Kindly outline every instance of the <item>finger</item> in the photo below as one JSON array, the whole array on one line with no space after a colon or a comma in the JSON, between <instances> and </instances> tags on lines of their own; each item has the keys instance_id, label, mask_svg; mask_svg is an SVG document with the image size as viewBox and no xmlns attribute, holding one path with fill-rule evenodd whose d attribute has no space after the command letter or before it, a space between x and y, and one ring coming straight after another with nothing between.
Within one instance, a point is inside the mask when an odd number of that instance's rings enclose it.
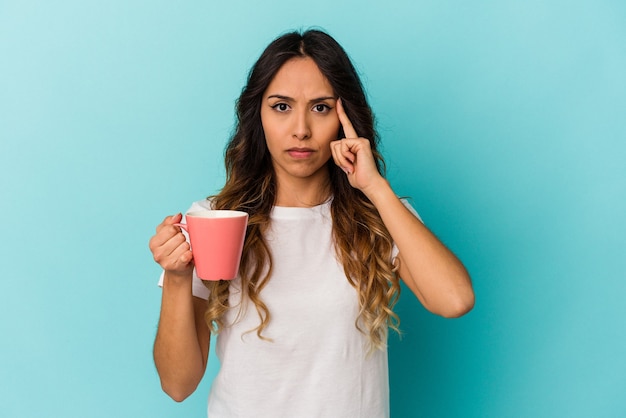
<instances>
[{"instance_id":1,"label":"finger","mask_svg":"<svg viewBox=\"0 0 626 418\"><path fill-rule=\"evenodd\" d=\"M157 226L157 232L159 232L159 230L165 226L172 225L176 223L179 223L182 219L182 215L183 214L179 213L171 216L167 216L162 222L162 223Z\"/></svg>"},{"instance_id":2,"label":"finger","mask_svg":"<svg viewBox=\"0 0 626 418\"><path fill-rule=\"evenodd\" d=\"M332 141L330 147L332 156L335 163L337 165L341 167L341 163L340 154L338 148L340 141Z\"/></svg>"},{"instance_id":3,"label":"finger","mask_svg":"<svg viewBox=\"0 0 626 418\"><path fill-rule=\"evenodd\" d=\"M193 260L192 252L188 249L181 248L181 249L166 259L162 260L159 264L164 270L169 271L180 271L185 270L189 267Z\"/></svg>"},{"instance_id":4,"label":"finger","mask_svg":"<svg viewBox=\"0 0 626 418\"><path fill-rule=\"evenodd\" d=\"M341 145L339 149L342 155L352 163L354 164L356 160L356 157L358 153L360 144L358 139L345 138L341 141Z\"/></svg>"},{"instance_id":5,"label":"finger","mask_svg":"<svg viewBox=\"0 0 626 418\"><path fill-rule=\"evenodd\" d=\"M179 234L184 237L181 232L180 228L172 225L164 225L159 227L157 233L151 238L149 243L152 250L158 247L162 246L173 237Z\"/></svg>"},{"instance_id":6,"label":"finger","mask_svg":"<svg viewBox=\"0 0 626 418\"><path fill-rule=\"evenodd\" d=\"M337 102L336 110L346 138L357 138L359 137L353 126L344 109L342 100L339 98Z\"/></svg>"},{"instance_id":7,"label":"finger","mask_svg":"<svg viewBox=\"0 0 626 418\"><path fill-rule=\"evenodd\" d=\"M180 232L178 232L163 244L163 247L171 249L171 252L173 252L175 248L180 247L178 246L184 245L189 246L189 244L185 236Z\"/></svg>"},{"instance_id":8,"label":"finger","mask_svg":"<svg viewBox=\"0 0 626 418\"><path fill-rule=\"evenodd\" d=\"M168 228L163 228L155 235L150 239L149 246L150 249L155 255L158 251L159 254L169 254L173 248L186 241L185 237L179 229L173 226L169 226Z\"/></svg>"},{"instance_id":9,"label":"finger","mask_svg":"<svg viewBox=\"0 0 626 418\"><path fill-rule=\"evenodd\" d=\"M178 266L183 267L187 266L193 258L189 245L185 242L176 248L170 255L169 259L174 266Z\"/></svg>"},{"instance_id":10,"label":"finger","mask_svg":"<svg viewBox=\"0 0 626 418\"><path fill-rule=\"evenodd\" d=\"M335 164L341 168L345 173L350 174L353 170L353 166L352 161L346 158L343 153L342 149L344 148L344 144L341 144L345 141L343 140L339 141L335 141L331 147L331 151Z\"/></svg>"},{"instance_id":11,"label":"finger","mask_svg":"<svg viewBox=\"0 0 626 418\"><path fill-rule=\"evenodd\" d=\"M176 262L186 251L190 250L190 247L183 235L179 233L160 246L155 248L153 251L153 256L156 262L160 264L165 268L169 265Z\"/></svg>"}]
</instances>

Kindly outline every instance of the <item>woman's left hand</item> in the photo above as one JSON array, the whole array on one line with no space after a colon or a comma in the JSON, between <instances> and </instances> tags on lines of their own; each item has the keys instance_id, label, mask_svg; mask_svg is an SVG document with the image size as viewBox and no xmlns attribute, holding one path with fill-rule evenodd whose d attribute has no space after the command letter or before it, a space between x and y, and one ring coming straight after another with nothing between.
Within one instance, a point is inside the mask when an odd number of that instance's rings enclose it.
<instances>
[{"instance_id":1,"label":"woman's left hand","mask_svg":"<svg viewBox=\"0 0 626 418\"><path fill-rule=\"evenodd\" d=\"M331 142L330 146L334 161L347 175L351 186L360 190L367 195L367 191L384 179L378 171L376 165L372 152L369 140L358 136L342 105L341 98L337 102L336 110L341 124L346 137L340 140Z\"/></svg>"}]
</instances>

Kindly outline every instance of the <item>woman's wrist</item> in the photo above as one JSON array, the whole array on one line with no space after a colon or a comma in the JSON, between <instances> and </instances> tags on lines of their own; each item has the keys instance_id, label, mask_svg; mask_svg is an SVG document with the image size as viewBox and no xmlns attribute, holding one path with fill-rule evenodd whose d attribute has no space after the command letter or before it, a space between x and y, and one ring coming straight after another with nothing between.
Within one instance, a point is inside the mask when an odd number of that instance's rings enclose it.
<instances>
[{"instance_id":1,"label":"woman's wrist","mask_svg":"<svg viewBox=\"0 0 626 418\"><path fill-rule=\"evenodd\" d=\"M166 270L164 274L164 287L187 287L191 285L192 279L192 270L182 272L174 271L170 271Z\"/></svg>"},{"instance_id":2,"label":"woman's wrist","mask_svg":"<svg viewBox=\"0 0 626 418\"><path fill-rule=\"evenodd\" d=\"M395 196L395 195L388 181L384 177L380 176L380 177L371 183L368 187L361 190L372 203L377 207L380 203L385 201L391 195Z\"/></svg>"}]
</instances>

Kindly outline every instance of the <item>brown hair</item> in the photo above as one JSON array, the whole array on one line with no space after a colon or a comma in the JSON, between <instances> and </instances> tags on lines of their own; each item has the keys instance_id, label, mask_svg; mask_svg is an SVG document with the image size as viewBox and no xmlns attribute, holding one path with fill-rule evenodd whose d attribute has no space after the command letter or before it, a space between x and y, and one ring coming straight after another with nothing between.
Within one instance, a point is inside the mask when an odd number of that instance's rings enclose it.
<instances>
[{"instance_id":1,"label":"brown hair","mask_svg":"<svg viewBox=\"0 0 626 418\"><path fill-rule=\"evenodd\" d=\"M272 256L264 237L270 222L270 214L276 199L276 181L261 122L260 112L262 96L275 75L284 63L295 57L311 57L333 88L336 95L342 99L342 104L356 131L360 136L370 139L371 147L379 173L384 173L384 162L377 149L378 137L374 128L373 115L357 72L343 48L329 35L317 30L310 30L303 33L291 32L276 39L267 47L249 73L247 82L237 102L237 125L225 151L226 182L221 192L210 198L214 208L246 211L250 216L239 273L242 281L242 289L253 303L260 317L260 325L255 329L260 338L272 315L260 296L272 273ZM350 185L345 174L331 159L327 162L332 196L331 211L333 223L333 236L338 259L343 265L348 280L357 290L360 312L355 325L369 336L372 346L379 348L385 345L388 325L397 330L399 319L392 309L398 298L400 290L399 280L391 260L393 242L376 209L363 193ZM205 319L213 332L218 332L223 325L222 316L228 308L228 281L204 282L211 289ZM338 138L345 136L340 128Z\"/></svg>"}]
</instances>

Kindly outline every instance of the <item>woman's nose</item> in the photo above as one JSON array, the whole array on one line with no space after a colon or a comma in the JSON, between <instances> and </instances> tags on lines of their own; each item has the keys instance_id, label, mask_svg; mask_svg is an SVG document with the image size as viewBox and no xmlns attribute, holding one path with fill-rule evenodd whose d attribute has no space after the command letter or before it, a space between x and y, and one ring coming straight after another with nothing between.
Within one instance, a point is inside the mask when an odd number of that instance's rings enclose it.
<instances>
[{"instance_id":1,"label":"woman's nose","mask_svg":"<svg viewBox=\"0 0 626 418\"><path fill-rule=\"evenodd\" d=\"M305 112L299 112L294 115L295 118L293 130L293 136L298 139L301 140L309 139L311 137L311 133L310 126L307 113Z\"/></svg>"}]
</instances>

